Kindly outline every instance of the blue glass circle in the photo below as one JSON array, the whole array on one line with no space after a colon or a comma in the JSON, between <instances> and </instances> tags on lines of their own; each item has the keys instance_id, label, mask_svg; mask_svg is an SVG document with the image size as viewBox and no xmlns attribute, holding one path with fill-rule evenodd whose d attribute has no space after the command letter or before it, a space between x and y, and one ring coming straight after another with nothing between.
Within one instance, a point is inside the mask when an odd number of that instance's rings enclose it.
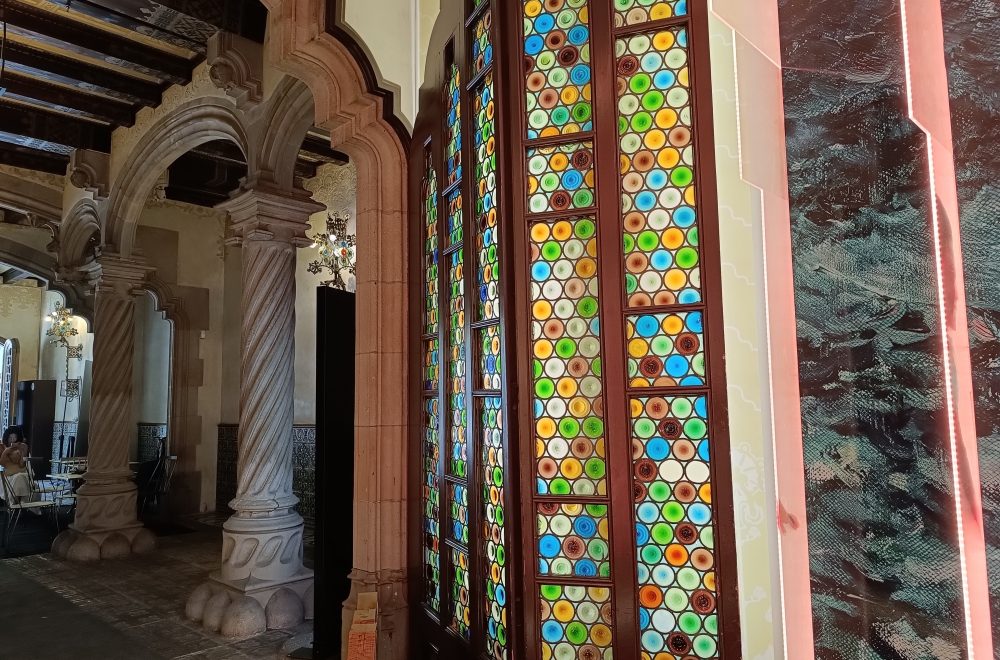
<instances>
[{"instance_id":1,"label":"blue glass circle","mask_svg":"<svg viewBox=\"0 0 1000 660\"><path fill-rule=\"evenodd\" d=\"M650 620L650 616L649 611L645 608L639 608L639 626L641 630L648 627Z\"/></svg>"},{"instance_id":2,"label":"blue glass circle","mask_svg":"<svg viewBox=\"0 0 1000 660\"><path fill-rule=\"evenodd\" d=\"M660 249L653 253L650 258L650 263L654 269L661 271L669 269L673 263L673 256L668 250Z\"/></svg>"},{"instance_id":3,"label":"blue glass circle","mask_svg":"<svg viewBox=\"0 0 1000 660\"><path fill-rule=\"evenodd\" d=\"M539 552L543 557L550 558L557 556L560 552L561 546L559 539L556 536L549 534L542 536L539 540Z\"/></svg>"},{"instance_id":4,"label":"blue glass circle","mask_svg":"<svg viewBox=\"0 0 1000 660\"><path fill-rule=\"evenodd\" d=\"M577 575L585 577L592 577L597 575L597 565L592 560L586 559L582 559L577 562L574 571Z\"/></svg>"},{"instance_id":5,"label":"blue glass circle","mask_svg":"<svg viewBox=\"0 0 1000 660\"><path fill-rule=\"evenodd\" d=\"M669 444L663 439L658 437L649 441L646 446L646 453L649 458L655 461L659 461L665 459L668 455L670 451Z\"/></svg>"},{"instance_id":6,"label":"blue glass circle","mask_svg":"<svg viewBox=\"0 0 1000 660\"><path fill-rule=\"evenodd\" d=\"M702 323L702 312L691 312L686 319L686 325L691 332L701 333L703 328Z\"/></svg>"},{"instance_id":7,"label":"blue glass circle","mask_svg":"<svg viewBox=\"0 0 1000 660\"><path fill-rule=\"evenodd\" d=\"M575 190L583 183L583 175L578 170L568 170L563 175L561 180L563 187L569 190Z\"/></svg>"},{"instance_id":8,"label":"blue glass circle","mask_svg":"<svg viewBox=\"0 0 1000 660\"><path fill-rule=\"evenodd\" d=\"M530 56L538 54L544 48L544 41L542 37L535 35L528 37L525 41L525 53Z\"/></svg>"},{"instance_id":9,"label":"blue glass circle","mask_svg":"<svg viewBox=\"0 0 1000 660\"><path fill-rule=\"evenodd\" d=\"M537 482L537 491L539 495L544 495L548 494L548 486L544 479L538 477Z\"/></svg>"},{"instance_id":10,"label":"blue glass circle","mask_svg":"<svg viewBox=\"0 0 1000 660\"><path fill-rule=\"evenodd\" d=\"M692 376L688 376L682 379L679 383L680 386L689 386L696 387L705 384L701 377L693 375Z\"/></svg>"},{"instance_id":11,"label":"blue glass circle","mask_svg":"<svg viewBox=\"0 0 1000 660\"><path fill-rule=\"evenodd\" d=\"M584 26L575 26L574 28L570 29L567 35L568 40L571 44L579 46L585 43L589 37L589 30Z\"/></svg>"},{"instance_id":12,"label":"blue glass circle","mask_svg":"<svg viewBox=\"0 0 1000 660\"><path fill-rule=\"evenodd\" d=\"M652 653L660 652L664 645L664 638L663 634L655 630L644 631L641 637L642 646L643 650Z\"/></svg>"},{"instance_id":13,"label":"blue glass circle","mask_svg":"<svg viewBox=\"0 0 1000 660\"><path fill-rule=\"evenodd\" d=\"M555 621L546 621L542 626L542 635L544 640L550 643L556 643L563 639L563 630L561 625Z\"/></svg>"},{"instance_id":14,"label":"blue glass circle","mask_svg":"<svg viewBox=\"0 0 1000 660\"><path fill-rule=\"evenodd\" d=\"M543 281L549 278L551 271L551 267L547 262L539 261L532 265L531 274L532 272L532 278L537 281Z\"/></svg>"},{"instance_id":15,"label":"blue glass circle","mask_svg":"<svg viewBox=\"0 0 1000 660\"><path fill-rule=\"evenodd\" d=\"M674 222L678 227L685 228L693 225L696 219L696 213L694 209L688 206L681 206L674 211L673 218Z\"/></svg>"},{"instance_id":16,"label":"blue glass circle","mask_svg":"<svg viewBox=\"0 0 1000 660\"><path fill-rule=\"evenodd\" d=\"M656 522L659 518L659 509L654 503L645 502L638 507L637 508L637 517L642 521L648 523Z\"/></svg>"},{"instance_id":17,"label":"blue glass circle","mask_svg":"<svg viewBox=\"0 0 1000 660\"><path fill-rule=\"evenodd\" d=\"M667 374L674 378L680 378L686 375L690 369L690 365L685 357L677 355L673 355L667 359L665 366L665 370Z\"/></svg>"},{"instance_id":18,"label":"blue glass circle","mask_svg":"<svg viewBox=\"0 0 1000 660\"><path fill-rule=\"evenodd\" d=\"M548 13L542 13L535 19L534 26L536 31L540 34L544 34L550 31L554 27L555 21L554 17Z\"/></svg>"},{"instance_id":19,"label":"blue glass circle","mask_svg":"<svg viewBox=\"0 0 1000 660\"><path fill-rule=\"evenodd\" d=\"M544 412L544 403L540 400L536 399L533 403L533 408L536 419L542 416Z\"/></svg>"},{"instance_id":20,"label":"blue glass circle","mask_svg":"<svg viewBox=\"0 0 1000 660\"><path fill-rule=\"evenodd\" d=\"M704 525L711 521L711 509L703 503L695 503L690 506L688 510L688 517L695 525Z\"/></svg>"},{"instance_id":21,"label":"blue glass circle","mask_svg":"<svg viewBox=\"0 0 1000 660\"><path fill-rule=\"evenodd\" d=\"M506 592L504 586L499 584L495 586L494 593L496 601L498 605L502 606L506 604Z\"/></svg>"},{"instance_id":22,"label":"blue glass circle","mask_svg":"<svg viewBox=\"0 0 1000 660\"><path fill-rule=\"evenodd\" d=\"M641 211L649 211L656 205L656 195L649 191L641 191L635 198L635 206Z\"/></svg>"},{"instance_id":23,"label":"blue glass circle","mask_svg":"<svg viewBox=\"0 0 1000 660\"><path fill-rule=\"evenodd\" d=\"M654 75L653 82L658 89L667 89L674 85L676 78L675 74L669 70L661 70Z\"/></svg>"},{"instance_id":24,"label":"blue glass circle","mask_svg":"<svg viewBox=\"0 0 1000 660\"><path fill-rule=\"evenodd\" d=\"M638 546L645 545L648 541L650 537L649 530L645 526L640 524L636 524L636 541Z\"/></svg>"},{"instance_id":25,"label":"blue glass circle","mask_svg":"<svg viewBox=\"0 0 1000 660\"><path fill-rule=\"evenodd\" d=\"M704 396L700 396L695 399L694 406L695 413L700 417L707 417L707 398Z\"/></svg>"},{"instance_id":26,"label":"blue glass circle","mask_svg":"<svg viewBox=\"0 0 1000 660\"><path fill-rule=\"evenodd\" d=\"M584 85L590 81L591 75L590 67L585 64L577 64L571 71L570 76L572 83L579 85Z\"/></svg>"},{"instance_id":27,"label":"blue glass circle","mask_svg":"<svg viewBox=\"0 0 1000 660\"><path fill-rule=\"evenodd\" d=\"M586 538L590 538L595 535L597 527L596 523L593 518L586 516L581 516L576 519L574 523L574 531L580 536Z\"/></svg>"},{"instance_id":28,"label":"blue glass circle","mask_svg":"<svg viewBox=\"0 0 1000 660\"><path fill-rule=\"evenodd\" d=\"M684 289L678 296L678 300L679 304L694 304L701 301L700 293L695 289Z\"/></svg>"},{"instance_id":29,"label":"blue glass circle","mask_svg":"<svg viewBox=\"0 0 1000 660\"><path fill-rule=\"evenodd\" d=\"M652 337L659 331L660 325L658 318L652 315L646 315L639 317L635 324L635 328L638 335L642 337Z\"/></svg>"},{"instance_id":30,"label":"blue glass circle","mask_svg":"<svg viewBox=\"0 0 1000 660\"><path fill-rule=\"evenodd\" d=\"M706 462L710 462L710 447L708 441L702 440L698 445L698 455L700 459Z\"/></svg>"},{"instance_id":31,"label":"blue glass circle","mask_svg":"<svg viewBox=\"0 0 1000 660\"><path fill-rule=\"evenodd\" d=\"M647 174L646 179L648 187L657 190L661 189L667 185L668 181L668 177L665 171L658 169L654 169Z\"/></svg>"}]
</instances>

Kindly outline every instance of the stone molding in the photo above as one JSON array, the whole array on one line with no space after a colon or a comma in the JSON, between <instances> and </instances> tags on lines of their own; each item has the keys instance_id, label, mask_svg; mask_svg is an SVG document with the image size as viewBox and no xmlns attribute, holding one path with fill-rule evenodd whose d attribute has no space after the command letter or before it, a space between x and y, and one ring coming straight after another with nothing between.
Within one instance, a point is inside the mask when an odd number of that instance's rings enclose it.
<instances>
[{"instance_id":1,"label":"stone molding","mask_svg":"<svg viewBox=\"0 0 1000 660\"><path fill-rule=\"evenodd\" d=\"M305 235L311 215L325 210L325 206L313 201L307 191L290 190L259 183L255 188L244 191L217 207L228 212L231 219L230 232L226 243L230 245L243 245L248 242L272 241L285 242L297 247L308 245L310 241Z\"/></svg>"},{"instance_id":2,"label":"stone molding","mask_svg":"<svg viewBox=\"0 0 1000 660\"><path fill-rule=\"evenodd\" d=\"M70 155L69 180L72 186L85 190L98 198L107 198L110 181L110 155L102 152L83 149L74 149Z\"/></svg>"},{"instance_id":3,"label":"stone molding","mask_svg":"<svg viewBox=\"0 0 1000 660\"><path fill-rule=\"evenodd\" d=\"M263 46L248 39L225 31L218 31L208 41L206 61L209 65L209 76L213 83L234 99L238 108L249 109L263 101Z\"/></svg>"}]
</instances>

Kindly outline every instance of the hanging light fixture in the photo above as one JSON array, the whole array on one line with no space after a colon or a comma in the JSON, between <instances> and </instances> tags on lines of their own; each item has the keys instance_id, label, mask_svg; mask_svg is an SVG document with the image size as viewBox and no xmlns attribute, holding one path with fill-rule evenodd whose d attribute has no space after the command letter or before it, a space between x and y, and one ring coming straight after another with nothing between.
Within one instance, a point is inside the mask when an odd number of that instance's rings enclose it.
<instances>
[{"instance_id":1,"label":"hanging light fixture","mask_svg":"<svg viewBox=\"0 0 1000 660\"><path fill-rule=\"evenodd\" d=\"M69 348L69 337L75 336L79 334L72 321L72 310L63 306L61 302L56 302L53 312L45 317L51 322L51 326L46 330L46 335L52 338L49 342Z\"/></svg>"},{"instance_id":2,"label":"hanging light fixture","mask_svg":"<svg viewBox=\"0 0 1000 660\"><path fill-rule=\"evenodd\" d=\"M318 258L309 263L308 271L313 274L319 274L328 270L332 275L331 279L323 281L320 285L346 290L347 284L343 277L344 272L353 277L356 273L356 235L348 233L349 214L334 213L327 218L325 231L310 237L313 242L311 247L318 250Z\"/></svg>"}]
</instances>

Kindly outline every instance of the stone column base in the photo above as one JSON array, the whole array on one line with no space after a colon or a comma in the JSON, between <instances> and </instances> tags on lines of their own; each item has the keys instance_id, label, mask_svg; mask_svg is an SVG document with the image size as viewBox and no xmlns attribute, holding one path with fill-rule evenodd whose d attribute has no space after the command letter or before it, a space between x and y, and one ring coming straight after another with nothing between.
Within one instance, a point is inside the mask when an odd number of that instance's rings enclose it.
<instances>
[{"instance_id":1,"label":"stone column base","mask_svg":"<svg viewBox=\"0 0 1000 660\"><path fill-rule=\"evenodd\" d=\"M346 657L347 646L352 622L357 606L359 593L376 592L378 597L376 657L380 660L405 660L411 657L408 653L409 610L406 598L407 590L407 580L405 570L389 570L372 572L354 569L349 577L352 583L351 592L344 604L342 623L342 657Z\"/></svg>"},{"instance_id":2,"label":"stone column base","mask_svg":"<svg viewBox=\"0 0 1000 660\"><path fill-rule=\"evenodd\" d=\"M283 580L267 581L252 577L236 581L228 581L222 578L220 573L214 573L191 594L185 606L185 614L188 619L200 623L209 631L218 632L227 637L238 638L253 636L269 629L282 629L291 628L313 618L314 582L312 570L302 568L298 575Z\"/></svg>"},{"instance_id":3,"label":"stone column base","mask_svg":"<svg viewBox=\"0 0 1000 660\"><path fill-rule=\"evenodd\" d=\"M51 547L51 552L62 559L85 562L124 558L134 554L146 554L156 547L156 536L137 522L131 525L116 529L100 530L81 530L72 525L57 536Z\"/></svg>"}]
</instances>

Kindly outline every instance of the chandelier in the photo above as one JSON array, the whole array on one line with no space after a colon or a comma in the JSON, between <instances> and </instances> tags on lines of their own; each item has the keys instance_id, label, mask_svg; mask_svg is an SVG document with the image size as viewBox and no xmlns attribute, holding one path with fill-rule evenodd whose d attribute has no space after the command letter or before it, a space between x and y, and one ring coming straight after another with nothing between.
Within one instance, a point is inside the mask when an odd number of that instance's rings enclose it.
<instances>
[{"instance_id":1,"label":"chandelier","mask_svg":"<svg viewBox=\"0 0 1000 660\"><path fill-rule=\"evenodd\" d=\"M78 331L74 326L72 319L72 310L63 306L61 302L56 302L53 312L46 317L51 321L51 326L46 330L46 335L52 338L49 342L69 348L69 337L78 335Z\"/></svg>"},{"instance_id":2,"label":"chandelier","mask_svg":"<svg viewBox=\"0 0 1000 660\"><path fill-rule=\"evenodd\" d=\"M328 271L332 274L332 278L321 282L321 285L346 290L347 284L343 277L344 271L350 276L356 275L356 235L348 233L347 227L351 216L345 213L342 217L338 212L327 217L325 231L310 237L313 242L311 247L318 250L318 259L310 262L308 266L308 271L313 274L318 274Z\"/></svg>"}]
</instances>

